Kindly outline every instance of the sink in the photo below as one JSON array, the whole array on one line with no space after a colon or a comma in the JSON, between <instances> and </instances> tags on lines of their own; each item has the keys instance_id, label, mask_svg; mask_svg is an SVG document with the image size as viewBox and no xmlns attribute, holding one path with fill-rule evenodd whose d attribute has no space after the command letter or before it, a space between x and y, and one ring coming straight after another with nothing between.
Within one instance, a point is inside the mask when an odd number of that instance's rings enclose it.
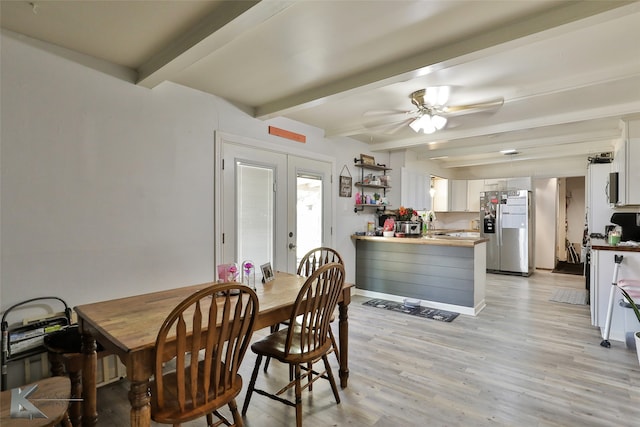
<instances>
[{"instance_id":1,"label":"sink","mask_svg":"<svg viewBox=\"0 0 640 427\"><path fill-rule=\"evenodd\" d=\"M467 238L480 238L480 232L453 232L451 233L446 233L446 236L454 237Z\"/></svg>"}]
</instances>

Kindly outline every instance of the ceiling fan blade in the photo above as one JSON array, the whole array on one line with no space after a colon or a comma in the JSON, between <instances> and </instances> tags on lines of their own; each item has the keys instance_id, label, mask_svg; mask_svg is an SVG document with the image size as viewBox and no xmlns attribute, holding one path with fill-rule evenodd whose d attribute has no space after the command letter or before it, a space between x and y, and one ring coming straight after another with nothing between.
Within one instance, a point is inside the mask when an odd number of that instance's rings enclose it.
<instances>
[{"instance_id":1,"label":"ceiling fan blade","mask_svg":"<svg viewBox=\"0 0 640 427\"><path fill-rule=\"evenodd\" d=\"M385 126L398 123L413 118L417 111L393 110L371 110L373 111L368 111L363 114L363 125L368 128L376 128L381 126Z\"/></svg>"},{"instance_id":2,"label":"ceiling fan blade","mask_svg":"<svg viewBox=\"0 0 640 427\"><path fill-rule=\"evenodd\" d=\"M404 129L409 126L407 125L415 119L411 117L398 123L393 126L389 126L384 132L386 134L391 135L396 133L402 129Z\"/></svg>"},{"instance_id":3,"label":"ceiling fan blade","mask_svg":"<svg viewBox=\"0 0 640 427\"><path fill-rule=\"evenodd\" d=\"M444 115L456 115L469 114L483 112L491 112L496 110L500 108L504 103L504 98L500 97L495 99L477 103L472 104L460 105L447 106L443 107L441 113Z\"/></svg>"}]
</instances>

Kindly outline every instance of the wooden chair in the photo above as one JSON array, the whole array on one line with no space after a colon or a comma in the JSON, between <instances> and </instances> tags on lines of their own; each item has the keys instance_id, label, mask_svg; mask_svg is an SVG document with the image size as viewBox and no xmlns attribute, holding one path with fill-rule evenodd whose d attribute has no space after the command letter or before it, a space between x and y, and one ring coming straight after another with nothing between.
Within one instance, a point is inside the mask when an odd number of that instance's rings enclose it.
<instances>
[{"instance_id":1,"label":"wooden chair","mask_svg":"<svg viewBox=\"0 0 640 427\"><path fill-rule=\"evenodd\" d=\"M337 251L328 247L319 247L309 251L309 252L305 254L298 265L297 274L303 276L308 277L320 267L325 264L335 262L344 265L343 259Z\"/></svg>"},{"instance_id":2,"label":"wooden chair","mask_svg":"<svg viewBox=\"0 0 640 427\"><path fill-rule=\"evenodd\" d=\"M255 291L238 283L224 283L211 286L188 297L171 312L164 322L157 336L154 370L155 377L151 385L151 417L155 422L177 425L206 415L208 426L230 425L243 426L243 421L239 415L235 399L242 389L242 377L237 373L250 342L259 305ZM227 405L230 409L234 424L230 423L217 409ZM166 372L164 365L170 361L175 361L175 371ZM214 425L213 414L219 419Z\"/></svg>"},{"instance_id":3,"label":"wooden chair","mask_svg":"<svg viewBox=\"0 0 640 427\"><path fill-rule=\"evenodd\" d=\"M72 325L62 330L54 332L44 337L44 345L47 350L50 367L52 376L68 376L71 382L71 402L69 408L69 416L72 427L80 427L82 423L82 381L83 355L81 351L81 335L79 331L78 325ZM100 359L110 354L98 343L96 343L97 358Z\"/></svg>"},{"instance_id":4,"label":"wooden chair","mask_svg":"<svg viewBox=\"0 0 640 427\"><path fill-rule=\"evenodd\" d=\"M336 402L340 404L340 399L335 381L327 356L332 345L329 336L330 320L344 283L344 267L338 263L328 263L318 268L306 281L299 292L289 319L290 327L275 332L251 345L251 350L257 354L256 361L241 414L246 415L251 396L255 392L296 408L296 426L302 427L302 389L308 387L320 377L329 380ZM255 388L256 380L262 359L265 355L292 366L295 373L293 381L274 394ZM314 378L302 387L302 367L320 359L324 360L324 372L306 371L305 376ZM295 400L292 401L279 396L291 387L295 387Z\"/></svg>"},{"instance_id":5,"label":"wooden chair","mask_svg":"<svg viewBox=\"0 0 640 427\"><path fill-rule=\"evenodd\" d=\"M19 386L23 393L27 393L36 385L36 389L29 394L24 398L27 400L43 414L47 418L42 418L38 417L32 418L25 417L21 418L16 418L11 415L12 390L2 391L0 398L1 407L0 412L0 425L8 427L51 427L59 425L66 427L71 425L67 412L71 391L70 380L66 377L57 376L42 379L27 385ZM13 406L17 406L16 401ZM26 410L30 408L22 408Z\"/></svg>"},{"instance_id":6,"label":"wooden chair","mask_svg":"<svg viewBox=\"0 0 640 427\"><path fill-rule=\"evenodd\" d=\"M314 273L322 265L334 262L338 263L344 266L343 260L340 254L334 249L327 247L319 247L311 250L304 255L298 265L297 274L301 276L308 277ZM338 348L332 329L329 327L328 331L331 341L333 350L339 363L340 362ZM280 324L277 324L271 327L271 333L278 331ZM267 358L264 367L264 372L267 372L270 361L270 358ZM332 323L335 319L333 312L330 321ZM288 326L288 321L286 322L282 322L282 325Z\"/></svg>"}]
</instances>

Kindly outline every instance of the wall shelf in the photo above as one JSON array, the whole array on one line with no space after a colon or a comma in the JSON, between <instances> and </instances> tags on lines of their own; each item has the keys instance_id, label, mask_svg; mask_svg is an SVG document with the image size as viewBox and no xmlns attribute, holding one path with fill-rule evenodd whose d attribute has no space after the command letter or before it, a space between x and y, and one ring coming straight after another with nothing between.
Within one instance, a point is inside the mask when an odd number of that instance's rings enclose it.
<instances>
[{"instance_id":1,"label":"wall shelf","mask_svg":"<svg viewBox=\"0 0 640 427\"><path fill-rule=\"evenodd\" d=\"M365 198L367 194L378 193L380 189L382 193L382 197L386 197L386 191L392 187L385 184L383 179L386 175L386 172L392 170L385 165L373 164L363 164L361 159L354 158L354 166L360 169L360 181L353 184L361 190L361 197ZM366 208L375 208L380 211L386 210L390 206L385 204L361 203L356 203L354 206L354 212L362 211ZM365 176L365 171L376 172L382 172L381 176L375 176L371 173ZM373 182L381 182L379 183L370 183Z\"/></svg>"}]
</instances>

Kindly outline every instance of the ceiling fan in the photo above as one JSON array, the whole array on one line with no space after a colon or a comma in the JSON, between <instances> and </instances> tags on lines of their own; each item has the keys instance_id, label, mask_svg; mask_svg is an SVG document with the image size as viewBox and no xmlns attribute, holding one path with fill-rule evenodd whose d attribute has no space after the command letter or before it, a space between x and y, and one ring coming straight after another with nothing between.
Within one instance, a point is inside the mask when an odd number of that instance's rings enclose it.
<instances>
[{"instance_id":1,"label":"ceiling fan","mask_svg":"<svg viewBox=\"0 0 640 427\"><path fill-rule=\"evenodd\" d=\"M410 128L416 132L422 132L426 134L430 134L447 126L448 118L454 116L495 110L503 105L504 101L502 97L477 103L462 105L447 105L450 93L450 86L434 86L412 92L409 97L411 101L417 108L417 110L401 112L368 112L364 115L370 119L382 119L386 122L385 127L392 126L386 133L394 133L408 124ZM395 115L398 119L391 122L387 121ZM401 117L397 117L399 113Z\"/></svg>"}]
</instances>

